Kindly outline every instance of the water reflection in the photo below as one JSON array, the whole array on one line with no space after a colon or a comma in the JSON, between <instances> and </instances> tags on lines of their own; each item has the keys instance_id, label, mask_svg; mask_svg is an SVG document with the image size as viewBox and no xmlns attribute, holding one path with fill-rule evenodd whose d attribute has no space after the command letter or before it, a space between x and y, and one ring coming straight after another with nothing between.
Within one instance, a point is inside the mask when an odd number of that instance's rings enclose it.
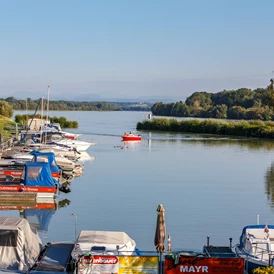
<instances>
[{"instance_id":1,"label":"water reflection","mask_svg":"<svg viewBox=\"0 0 274 274\"><path fill-rule=\"evenodd\" d=\"M153 143L181 143L198 144L202 144L207 147L222 146L236 145L241 147L245 147L249 149L255 150L259 150L263 149L268 150L274 150L274 143L272 140L262 139L236 137L218 136L214 135L196 134L192 134L160 133L156 133L148 132L148 146L150 150Z\"/></svg>"},{"instance_id":2,"label":"water reflection","mask_svg":"<svg viewBox=\"0 0 274 274\"><path fill-rule=\"evenodd\" d=\"M53 216L58 209L69 206L71 201L67 199L60 200L62 201L54 200L48 201L44 203L35 203L33 204L30 202L22 204L16 203L12 201L8 201L2 202L0 206L0 210L16 210L19 212L19 216L28 220L31 226L35 227L38 231L43 233L43 236L48 231L49 225Z\"/></svg>"},{"instance_id":3,"label":"water reflection","mask_svg":"<svg viewBox=\"0 0 274 274\"><path fill-rule=\"evenodd\" d=\"M270 203L271 208L274 208L274 163L272 163L270 167L267 170L265 176L265 193L267 196L267 198Z\"/></svg>"},{"instance_id":4,"label":"water reflection","mask_svg":"<svg viewBox=\"0 0 274 274\"><path fill-rule=\"evenodd\" d=\"M80 162L94 161L96 159L95 157L90 155L85 151L83 151L82 153L81 151L80 158L77 160Z\"/></svg>"},{"instance_id":5,"label":"water reflection","mask_svg":"<svg viewBox=\"0 0 274 274\"><path fill-rule=\"evenodd\" d=\"M113 146L115 147L113 148L128 149L132 149L137 147L142 141L121 141L122 145Z\"/></svg>"}]
</instances>

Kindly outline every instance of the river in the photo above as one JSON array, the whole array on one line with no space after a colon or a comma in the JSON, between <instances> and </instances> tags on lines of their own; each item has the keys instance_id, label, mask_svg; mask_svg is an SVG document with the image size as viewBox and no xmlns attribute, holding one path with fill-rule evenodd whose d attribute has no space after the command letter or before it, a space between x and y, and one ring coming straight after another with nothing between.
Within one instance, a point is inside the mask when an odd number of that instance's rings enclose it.
<instances>
[{"instance_id":1,"label":"river","mask_svg":"<svg viewBox=\"0 0 274 274\"><path fill-rule=\"evenodd\" d=\"M274 168L270 169L274 164L274 142L267 140L222 137L175 133L155 132L141 132L143 139L141 143L125 144L121 141L121 135L126 131L135 130L137 122L147 118L148 113L140 112L50 112L49 116L64 116L69 120L76 120L80 123L77 132L83 133L83 138L96 141L96 145L89 148L87 152L92 159L84 162L84 173L72 181L70 193L59 196L60 206L49 218L49 223L45 230L40 232L43 241L73 241L76 235L83 229L124 231L135 240L139 248L146 251L155 250L154 237L157 215L156 211L158 204L163 204L165 211L167 234L171 234L172 249L180 250L201 250L206 241L206 237L210 236L210 243L216 245L228 245L231 236L233 246L237 243L243 226L256 223L258 214L261 223L273 224L274 204ZM19 216L20 212L16 210L4 210L0 213L4 216Z\"/></svg>"}]
</instances>

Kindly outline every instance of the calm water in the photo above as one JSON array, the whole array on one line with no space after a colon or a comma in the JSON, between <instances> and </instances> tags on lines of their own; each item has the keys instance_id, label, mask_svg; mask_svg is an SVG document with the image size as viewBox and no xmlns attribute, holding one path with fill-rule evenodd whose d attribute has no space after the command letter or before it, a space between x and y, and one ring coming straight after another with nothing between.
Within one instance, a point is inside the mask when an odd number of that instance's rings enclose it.
<instances>
[{"instance_id":1,"label":"calm water","mask_svg":"<svg viewBox=\"0 0 274 274\"><path fill-rule=\"evenodd\" d=\"M155 250L153 242L157 215L156 208L161 203L165 208L167 234L171 235L173 249L191 249L200 250L206 242L206 237L210 236L210 244L229 245L229 237L233 237L233 246L237 242L243 226L256 223L258 213L261 223L274 223L274 170L270 170L274 160L274 142L268 141L224 138L187 134L159 133L141 132L143 139L142 143L125 144L120 141L124 131L134 130L137 122L147 118L147 113L137 112L51 112L49 116L64 116L70 120L79 120L79 132L83 133L86 139L93 139L98 143L87 151L95 160L86 161L82 176L73 180L70 194L61 194L58 201L68 200L66 206L60 207L52 215L47 231L41 233L44 242L66 240L75 240L75 219L70 213L77 216L76 235L81 229L126 231L136 242L138 247L143 250ZM2 215L20 216L18 211L1 211Z\"/></svg>"}]
</instances>

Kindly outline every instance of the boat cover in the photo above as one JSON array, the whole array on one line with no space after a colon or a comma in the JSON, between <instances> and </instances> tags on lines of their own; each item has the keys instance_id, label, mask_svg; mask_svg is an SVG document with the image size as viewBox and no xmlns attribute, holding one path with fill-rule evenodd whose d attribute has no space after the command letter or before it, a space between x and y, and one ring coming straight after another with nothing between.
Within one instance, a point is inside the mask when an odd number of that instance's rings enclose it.
<instances>
[{"instance_id":1,"label":"boat cover","mask_svg":"<svg viewBox=\"0 0 274 274\"><path fill-rule=\"evenodd\" d=\"M44 186L51 187L56 186L61 187L61 185L58 181L53 178L49 167L49 164L44 162L27 162L23 171L20 182L21 183L27 186Z\"/></svg>"},{"instance_id":2,"label":"boat cover","mask_svg":"<svg viewBox=\"0 0 274 274\"><path fill-rule=\"evenodd\" d=\"M82 230L79 235L76 243L79 244L80 249L84 252L90 251L94 253L102 253L102 251L108 253L110 251L114 252L118 252L122 255L131 255L135 250L136 245L135 241L128 236L125 232L103 231Z\"/></svg>"},{"instance_id":3,"label":"boat cover","mask_svg":"<svg viewBox=\"0 0 274 274\"><path fill-rule=\"evenodd\" d=\"M53 152L42 152L35 150L29 153L30 154L34 156L33 162L43 162L45 158L46 159L50 166L50 170L53 172L59 172L60 170L56 161L55 156Z\"/></svg>"},{"instance_id":4,"label":"boat cover","mask_svg":"<svg viewBox=\"0 0 274 274\"><path fill-rule=\"evenodd\" d=\"M31 267L35 262L42 248L42 244L36 229L31 227L25 219L17 217L0 217L0 269L14 270L18 270L24 266L25 269Z\"/></svg>"}]
</instances>

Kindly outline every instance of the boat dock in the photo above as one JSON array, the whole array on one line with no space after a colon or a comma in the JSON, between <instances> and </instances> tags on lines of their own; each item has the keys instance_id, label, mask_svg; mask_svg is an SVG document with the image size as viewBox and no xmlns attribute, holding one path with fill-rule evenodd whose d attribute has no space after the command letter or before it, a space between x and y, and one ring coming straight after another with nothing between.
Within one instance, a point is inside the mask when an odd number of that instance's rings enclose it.
<instances>
[{"instance_id":1,"label":"boat dock","mask_svg":"<svg viewBox=\"0 0 274 274\"><path fill-rule=\"evenodd\" d=\"M9 202L12 200L14 204L17 203L21 205L25 203L32 203L35 205L37 201L37 195L36 193L20 192L15 192L17 193L11 192L2 192L1 190L0 195L0 201L1 205L5 204L5 202Z\"/></svg>"}]
</instances>

